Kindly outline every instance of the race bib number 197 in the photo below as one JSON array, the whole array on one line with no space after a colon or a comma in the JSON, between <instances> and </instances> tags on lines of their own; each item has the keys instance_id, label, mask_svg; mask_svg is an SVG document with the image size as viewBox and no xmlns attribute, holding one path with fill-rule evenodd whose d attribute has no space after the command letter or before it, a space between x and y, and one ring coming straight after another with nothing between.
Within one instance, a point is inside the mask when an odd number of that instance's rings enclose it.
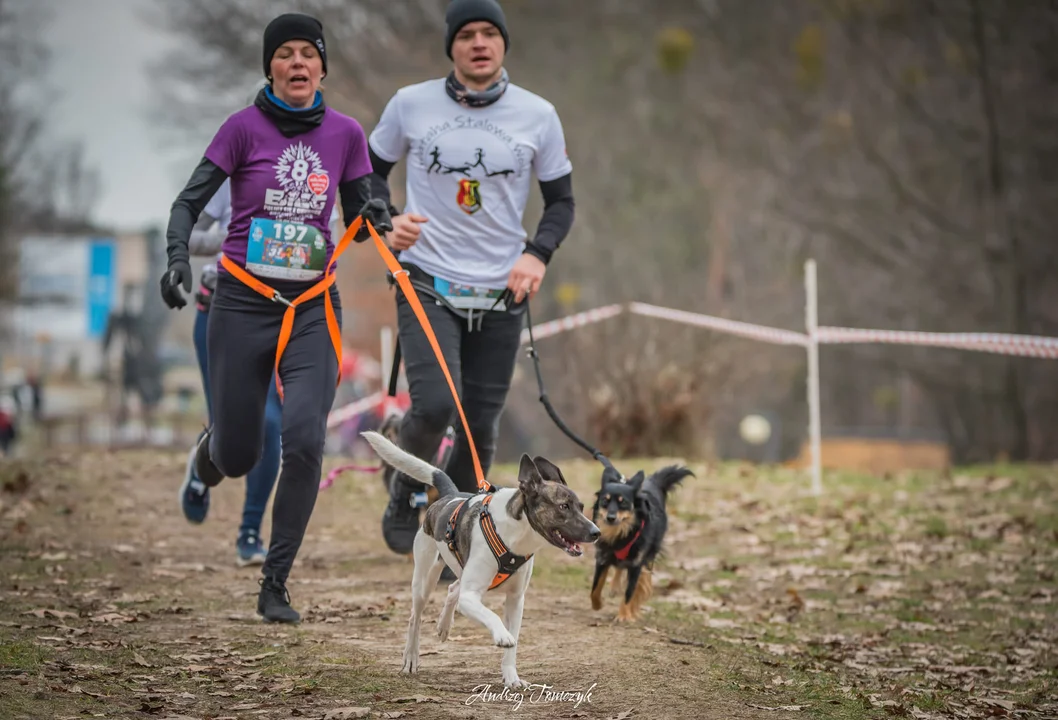
<instances>
[{"instance_id":1,"label":"race bib number 197","mask_svg":"<svg viewBox=\"0 0 1058 720\"><path fill-rule=\"evenodd\" d=\"M326 240L318 229L305 224L258 218L252 218L248 240L246 269L257 276L294 280L311 280L323 273L326 265Z\"/></svg>"}]
</instances>

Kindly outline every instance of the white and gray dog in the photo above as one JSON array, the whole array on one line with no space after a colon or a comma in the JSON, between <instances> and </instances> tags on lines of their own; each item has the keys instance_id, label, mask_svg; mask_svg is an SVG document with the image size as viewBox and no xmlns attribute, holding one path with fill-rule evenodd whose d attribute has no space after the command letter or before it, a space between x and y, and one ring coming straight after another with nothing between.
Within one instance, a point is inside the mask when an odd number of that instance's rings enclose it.
<instances>
[{"instance_id":1,"label":"white and gray dog","mask_svg":"<svg viewBox=\"0 0 1058 720\"><path fill-rule=\"evenodd\" d=\"M421 617L431 590L435 586L446 563L458 577L450 586L436 627L442 641L448 638L455 610L489 629L497 646L506 648L500 668L506 687L523 688L530 684L519 678L516 669L516 649L523 612L524 597L533 569L533 555L550 543L576 558L584 554L580 543L594 543L601 530L584 514L584 505L566 483L558 467L543 457L521 456L517 488L497 488L493 492L472 494L458 491L453 481L441 470L403 450L378 433L364 431L363 435L383 461L402 472L437 489L439 499L429 507L415 538L412 607L403 656L403 673L414 673L418 670ZM504 620L481 602L485 593L495 587L505 590Z\"/></svg>"}]
</instances>

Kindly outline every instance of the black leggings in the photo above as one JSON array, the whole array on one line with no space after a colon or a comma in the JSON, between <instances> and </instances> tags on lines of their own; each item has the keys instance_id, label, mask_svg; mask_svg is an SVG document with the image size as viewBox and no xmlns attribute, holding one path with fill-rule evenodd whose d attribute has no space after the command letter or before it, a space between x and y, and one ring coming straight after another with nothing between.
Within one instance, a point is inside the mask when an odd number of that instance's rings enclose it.
<instances>
[{"instance_id":1,"label":"black leggings","mask_svg":"<svg viewBox=\"0 0 1058 720\"><path fill-rule=\"evenodd\" d=\"M322 295L296 308L292 335L280 363L279 374L284 393L282 412L282 465L273 506L271 540L262 573L285 582L301 544L317 498L326 432L326 421L337 391L338 364L326 322L324 299ZM270 301L226 273L220 273L209 313L207 349L213 412L213 434L209 450L212 461L227 478L244 476L257 464L263 449L263 422L283 313L287 306ZM268 284L291 301L314 283L268 280ZM342 317L337 289L333 285L330 290L339 325Z\"/></svg>"},{"instance_id":2,"label":"black leggings","mask_svg":"<svg viewBox=\"0 0 1058 720\"><path fill-rule=\"evenodd\" d=\"M495 453L500 416L509 390L519 347L524 317L497 311L485 312L479 330L477 315L470 330L467 322L427 296L419 295L455 385L474 440L483 472L487 475ZM412 404L400 427L400 445L419 458L431 461L449 424L457 430L454 445L446 470L461 491L476 492L477 483L468 442L449 387L430 344L402 291L397 289L398 332ZM421 490L423 485L403 475L398 478L410 488Z\"/></svg>"}]
</instances>

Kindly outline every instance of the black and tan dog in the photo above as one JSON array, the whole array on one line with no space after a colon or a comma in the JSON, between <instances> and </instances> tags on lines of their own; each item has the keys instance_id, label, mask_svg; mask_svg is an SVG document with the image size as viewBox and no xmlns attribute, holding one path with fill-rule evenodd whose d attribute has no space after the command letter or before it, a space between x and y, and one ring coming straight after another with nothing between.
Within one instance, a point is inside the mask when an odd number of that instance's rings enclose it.
<instances>
[{"instance_id":1,"label":"black and tan dog","mask_svg":"<svg viewBox=\"0 0 1058 720\"><path fill-rule=\"evenodd\" d=\"M602 608L602 593L610 567L616 568L612 586L615 590L619 588L622 570L628 575L623 600L616 617L618 621L638 620L643 605L653 594L652 578L653 564L661 550L668 523L666 504L668 492L685 478L694 475L688 468L674 465L659 470L647 478L642 470L627 481L611 468L604 469L601 486L593 507L593 520L602 533L595 544L596 560L591 596L593 610Z\"/></svg>"}]
</instances>

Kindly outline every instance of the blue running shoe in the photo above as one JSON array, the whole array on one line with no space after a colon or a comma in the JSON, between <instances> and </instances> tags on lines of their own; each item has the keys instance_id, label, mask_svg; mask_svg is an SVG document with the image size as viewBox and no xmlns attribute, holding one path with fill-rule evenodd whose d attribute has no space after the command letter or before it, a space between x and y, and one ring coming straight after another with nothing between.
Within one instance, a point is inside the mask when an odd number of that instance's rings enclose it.
<instances>
[{"instance_id":1,"label":"blue running shoe","mask_svg":"<svg viewBox=\"0 0 1058 720\"><path fill-rule=\"evenodd\" d=\"M253 565L262 565L266 559L267 551L262 542L256 530L241 531L237 541L237 557L236 562L239 567L245 567Z\"/></svg>"},{"instance_id":2,"label":"blue running shoe","mask_svg":"<svg viewBox=\"0 0 1058 720\"><path fill-rule=\"evenodd\" d=\"M179 497L183 513L188 521L194 524L200 524L205 520L208 513L210 499L209 494L209 489L197 476L195 469L195 458L197 450L198 440L189 452L184 479L179 492Z\"/></svg>"}]
</instances>

